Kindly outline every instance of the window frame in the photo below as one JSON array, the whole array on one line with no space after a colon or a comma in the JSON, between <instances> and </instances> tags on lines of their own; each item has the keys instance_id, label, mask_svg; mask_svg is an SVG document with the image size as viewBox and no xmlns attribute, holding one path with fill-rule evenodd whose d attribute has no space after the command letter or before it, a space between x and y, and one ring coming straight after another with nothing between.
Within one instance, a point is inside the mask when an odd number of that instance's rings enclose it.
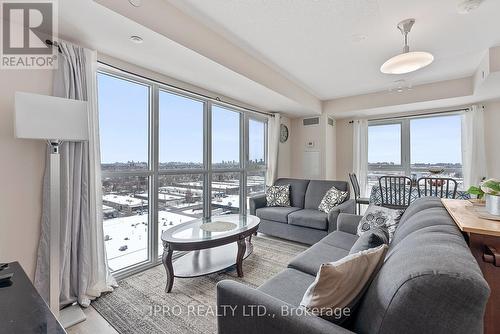
<instances>
[{"instance_id":1,"label":"window frame","mask_svg":"<svg viewBox=\"0 0 500 334\"><path fill-rule=\"evenodd\" d=\"M240 185L239 194L240 203L239 208L240 214L245 214L247 210L246 198L247 194L247 181L248 173L259 171L266 173L268 165L268 117L231 104L220 101L215 101L206 97L150 79L99 63L97 75L103 74L149 87L148 132L148 170L114 171L102 171L102 179L109 177L132 176L143 176L148 178L149 193L148 216L148 240L147 249L148 259L113 272L116 279L121 279L155 266L161 263L161 252L159 252L159 224L158 211L159 177L165 175L184 175L195 174L203 176L203 218L209 218L212 212L211 201L213 175L221 173L239 173L240 177L239 181ZM159 145L160 133L160 92L176 95L203 103L203 167L190 169L160 169ZM213 168L212 161L212 106L215 106L239 113L239 128L240 132L239 143L240 147L239 162L239 167L231 168ZM249 133L248 128L250 118L264 123L265 166L249 169Z\"/></svg>"},{"instance_id":2,"label":"window frame","mask_svg":"<svg viewBox=\"0 0 500 334\"><path fill-rule=\"evenodd\" d=\"M418 171L420 168L412 167L411 158L411 121L417 119L440 118L454 116L460 116L464 112L458 111L448 112L445 114L441 113L417 115L401 117L396 117L392 119L376 120L372 120L368 122L368 127L382 125L401 124L401 165L373 167L372 168L368 162L368 175L371 172L403 172L403 175L410 177L414 171ZM450 168L444 168L445 171L450 171ZM370 145L368 141L368 150L370 149Z\"/></svg>"}]
</instances>

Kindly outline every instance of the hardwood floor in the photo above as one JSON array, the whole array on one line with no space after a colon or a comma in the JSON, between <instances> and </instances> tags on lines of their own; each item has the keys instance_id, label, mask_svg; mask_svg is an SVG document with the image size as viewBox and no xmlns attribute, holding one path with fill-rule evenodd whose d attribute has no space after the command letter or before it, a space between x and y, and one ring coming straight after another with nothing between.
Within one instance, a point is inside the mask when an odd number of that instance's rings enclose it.
<instances>
[{"instance_id":1,"label":"hardwood floor","mask_svg":"<svg viewBox=\"0 0 500 334\"><path fill-rule=\"evenodd\" d=\"M98 333L101 334L119 334L98 312L91 306L83 310L88 320L78 324L67 329L67 334L94 334Z\"/></svg>"}]
</instances>

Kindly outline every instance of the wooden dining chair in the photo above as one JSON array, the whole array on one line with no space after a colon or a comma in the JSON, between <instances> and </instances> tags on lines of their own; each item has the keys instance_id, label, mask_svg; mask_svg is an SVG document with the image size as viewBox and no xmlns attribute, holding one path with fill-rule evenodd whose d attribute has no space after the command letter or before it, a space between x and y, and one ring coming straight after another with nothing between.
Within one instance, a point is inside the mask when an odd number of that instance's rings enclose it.
<instances>
[{"instance_id":1,"label":"wooden dining chair","mask_svg":"<svg viewBox=\"0 0 500 334\"><path fill-rule=\"evenodd\" d=\"M356 214L360 214L361 210L361 205L369 205L369 198L367 198L361 197L360 192L360 188L359 183L357 177L355 173L349 173L349 176L351 184L352 185L355 197L356 209Z\"/></svg>"},{"instance_id":2,"label":"wooden dining chair","mask_svg":"<svg viewBox=\"0 0 500 334\"><path fill-rule=\"evenodd\" d=\"M422 177L417 180L418 197L430 197L449 198L456 199L458 185L456 180L449 178L440 178L426 177Z\"/></svg>"},{"instance_id":3,"label":"wooden dining chair","mask_svg":"<svg viewBox=\"0 0 500 334\"><path fill-rule=\"evenodd\" d=\"M410 178L405 176L381 176L379 179L379 183L381 199L381 206L394 209L405 209L409 206L411 202L412 182Z\"/></svg>"}]
</instances>

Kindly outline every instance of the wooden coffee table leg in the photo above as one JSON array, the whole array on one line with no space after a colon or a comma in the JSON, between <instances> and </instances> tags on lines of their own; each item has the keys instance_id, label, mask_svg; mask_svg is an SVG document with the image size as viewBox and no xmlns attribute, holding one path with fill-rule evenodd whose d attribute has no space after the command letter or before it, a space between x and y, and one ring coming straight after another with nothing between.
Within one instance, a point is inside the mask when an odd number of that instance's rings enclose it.
<instances>
[{"instance_id":1,"label":"wooden coffee table leg","mask_svg":"<svg viewBox=\"0 0 500 334\"><path fill-rule=\"evenodd\" d=\"M243 277L243 270L242 266L243 264L243 260L246 250L246 242L245 238L242 238L237 241L238 248L236 264L237 266L237 271L238 277Z\"/></svg>"},{"instance_id":2,"label":"wooden coffee table leg","mask_svg":"<svg viewBox=\"0 0 500 334\"><path fill-rule=\"evenodd\" d=\"M162 261L166 271L167 277L167 282L165 290L167 294L171 292L174 280L174 273L173 269L172 260L173 250L168 243L164 242L164 250L162 258Z\"/></svg>"}]
</instances>

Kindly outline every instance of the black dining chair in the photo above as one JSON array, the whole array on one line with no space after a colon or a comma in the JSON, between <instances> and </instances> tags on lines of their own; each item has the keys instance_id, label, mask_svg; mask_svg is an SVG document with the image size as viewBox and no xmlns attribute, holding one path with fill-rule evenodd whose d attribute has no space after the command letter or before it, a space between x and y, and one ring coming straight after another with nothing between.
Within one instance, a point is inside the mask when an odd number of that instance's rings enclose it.
<instances>
[{"instance_id":1,"label":"black dining chair","mask_svg":"<svg viewBox=\"0 0 500 334\"><path fill-rule=\"evenodd\" d=\"M361 210L361 205L369 205L369 198L367 198L361 197L360 192L360 188L359 183L357 177L355 173L349 173L349 176L351 184L352 185L355 197L355 203L357 204L356 209L356 214L360 214Z\"/></svg>"},{"instance_id":2,"label":"black dining chair","mask_svg":"<svg viewBox=\"0 0 500 334\"><path fill-rule=\"evenodd\" d=\"M409 206L411 202L412 182L410 178L405 176L381 176L379 179L379 183L381 199L381 206L394 209L405 209Z\"/></svg>"},{"instance_id":3,"label":"black dining chair","mask_svg":"<svg viewBox=\"0 0 500 334\"><path fill-rule=\"evenodd\" d=\"M456 197L458 185L456 180L449 178L440 178L426 177L422 177L417 180L418 197L431 197L448 198L455 199Z\"/></svg>"}]
</instances>

